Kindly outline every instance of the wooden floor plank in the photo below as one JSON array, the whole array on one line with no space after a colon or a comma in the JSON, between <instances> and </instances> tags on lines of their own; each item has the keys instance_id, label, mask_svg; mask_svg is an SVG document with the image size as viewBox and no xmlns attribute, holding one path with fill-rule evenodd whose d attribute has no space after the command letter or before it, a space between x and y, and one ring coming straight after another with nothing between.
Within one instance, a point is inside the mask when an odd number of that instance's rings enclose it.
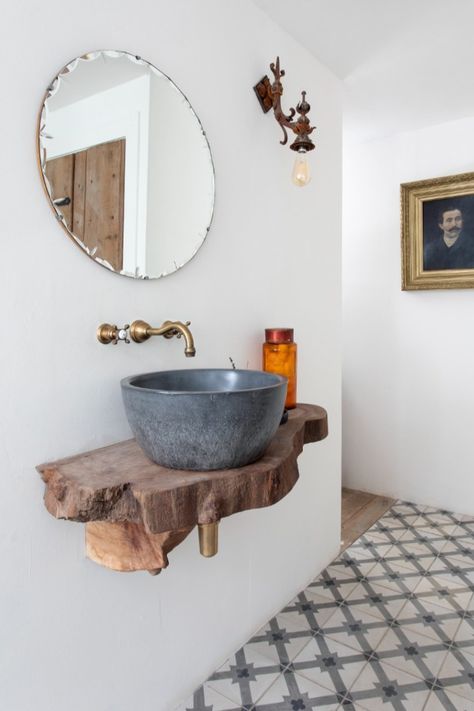
<instances>
[{"instance_id":1,"label":"wooden floor plank","mask_svg":"<svg viewBox=\"0 0 474 711\"><path fill-rule=\"evenodd\" d=\"M357 491L348 491L346 495L343 495L342 502L342 521L345 522L370 503L373 499L373 495Z\"/></svg>"},{"instance_id":2,"label":"wooden floor plank","mask_svg":"<svg viewBox=\"0 0 474 711\"><path fill-rule=\"evenodd\" d=\"M376 495L365 492L343 488L342 491L342 520L341 543L341 550L343 550L357 539L369 528L395 503L395 499Z\"/></svg>"}]
</instances>

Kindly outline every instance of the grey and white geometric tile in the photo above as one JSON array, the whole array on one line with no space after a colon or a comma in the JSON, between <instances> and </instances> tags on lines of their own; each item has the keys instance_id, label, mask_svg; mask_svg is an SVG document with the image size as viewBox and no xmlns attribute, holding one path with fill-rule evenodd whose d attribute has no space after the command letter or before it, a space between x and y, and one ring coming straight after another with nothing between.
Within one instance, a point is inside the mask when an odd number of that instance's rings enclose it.
<instances>
[{"instance_id":1,"label":"grey and white geometric tile","mask_svg":"<svg viewBox=\"0 0 474 711\"><path fill-rule=\"evenodd\" d=\"M259 661L259 667L263 666L262 658L266 658L268 667L276 665L281 668L287 666L292 660L310 640L312 633L304 616L293 613L282 612L272 618L231 658L230 662L234 664L234 658L237 654L239 665L242 661L253 662L254 656L258 653Z\"/></svg>"},{"instance_id":2,"label":"grey and white geometric tile","mask_svg":"<svg viewBox=\"0 0 474 711\"><path fill-rule=\"evenodd\" d=\"M375 660L368 663L350 690L350 694L357 706L370 711L392 710L401 711L422 711L431 691L423 680L405 672Z\"/></svg>"},{"instance_id":3,"label":"grey and white geometric tile","mask_svg":"<svg viewBox=\"0 0 474 711\"><path fill-rule=\"evenodd\" d=\"M381 531L388 536L391 541L396 542L401 536L405 534L407 530L411 530L414 526L415 521L418 519L418 516L406 516L405 518L400 514L398 514L389 510L379 521L370 528L368 532L375 533Z\"/></svg>"},{"instance_id":4,"label":"grey and white geometric tile","mask_svg":"<svg viewBox=\"0 0 474 711\"><path fill-rule=\"evenodd\" d=\"M456 525L442 529L430 527L415 527L407 531L400 537L399 541L403 543L408 543L417 544L423 546L427 546L434 556L439 554L445 547L456 531Z\"/></svg>"},{"instance_id":5,"label":"grey and white geometric tile","mask_svg":"<svg viewBox=\"0 0 474 711\"><path fill-rule=\"evenodd\" d=\"M417 598L425 602L424 603L430 602L443 607L460 612L467 609L474 593L462 583L452 581L446 578L433 576L431 577L423 577L415 590Z\"/></svg>"},{"instance_id":6,"label":"grey and white geometric tile","mask_svg":"<svg viewBox=\"0 0 474 711\"><path fill-rule=\"evenodd\" d=\"M470 535L473 536L474 534L474 521L472 517L470 518L466 518L460 521L457 529L456 530L456 534L468 536Z\"/></svg>"},{"instance_id":7,"label":"grey and white geometric tile","mask_svg":"<svg viewBox=\"0 0 474 711\"><path fill-rule=\"evenodd\" d=\"M396 620L405 629L429 638L441 643L448 643L454 640L462 621L460 614L456 611L433 603L417 597L415 592L413 597L409 599Z\"/></svg>"},{"instance_id":8,"label":"grey and white geometric tile","mask_svg":"<svg viewBox=\"0 0 474 711\"><path fill-rule=\"evenodd\" d=\"M456 564L468 567L474 564L474 539L463 537L449 536L446 545L438 556L443 560L451 560Z\"/></svg>"},{"instance_id":9,"label":"grey and white geometric tile","mask_svg":"<svg viewBox=\"0 0 474 711\"><path fill-rule=\"evenodd\" d=\"M377 561L386 556L392 548L393 544L392 542L388 542L377 535L369 532L364 534L351 545L349 549L351 558L363 562Z\"/></svg>"},{"instance_id":10,"label":"grey and white geometric tile","mask_svg":"<svg viewBox=\"0 0 474 711\"><path fill-rule=\"evenodd\" d=\"M352 567L329 566L313 581L309 585L305 592L309 592L312 594L317 594L331 600L337 600L344 599L351 593L358 583L360 578L363 577L359 572Z\"/></svg>"},{"instance_id":11,"label":"grey and white geometric tile","mask_svg":"<svg viewBox=\"0 0 474 711\"><path fill-rule=\"evenodd\" d=\"M381 543L384 543L388 545L396 543L400 536L406 532L406 528L400 525L399 519L396 519L397 525L394 527L390 527L383 523L383 519L379 519L366 531L364 535L377 537Z\"/></svg>"},{"instance_id":12,"label":"grey and white geometric tile","mask_svg":"<svg viewBox=\"0 0 474 711\"><path fill-rule=\"evenodd\" d=\"M390 625L394 621L383 620L359 609L356 614L349 605L342 605L331 617L327 623L322 626L318 633L362 653L370 654L377 647Z\"/></svg>"},{"instance_id":13,"label":"grey and white geometric tile","mask_svg":"<svg viewBox=\"0 0 474 711\"><path fill-rule=\"evenodd\" d=\"M472 711L473 708L469 701L452 693L448 689L444 689L439 683L434 691L432 691L429 696L423 711Z\"/></svg>"},{"instance_id":14,"label":"grey and white geometric tile","mask_svg":"<svg viewBox=\"0 0 474 711\"><path fill-rule=\"evenodd\" d=\"M259 699L277 678L282 671L278 661L273 660L261 652L262 648L266 651L265 646L259 643L253 644L249 642L237 652L208 679L205 686L232 701L236 707L249 706Z\"/></svg>"},{"instance_id":15,"label":"grey and white geometric tile","mask_svg":"<svg viewBox=\"0 0 474 711\"><path fill-rule=\"evenodd\" d=\"M416 570L409 570L395 561L389 561L385 560L377 564L365 575L365 580L371 584L376 584L404 594L412 592L420 582L420 573ZM358 582L365 582L361 578Z\"/></svg>"},{"instance_id":16,"label":"grey and white geometric tile","mask_svg":"<svg viewBox=\"0 0 474 711\"><path fill-rule=\"evenodd\" d=\"M474 561L469 562L456 560L451 556L444 556L440 555L434 562L430 569L430 574L437 577L451 580L453 583L462 584L474 590Z\"/></svg>"},{"instance_id":17,"label":"grey and white geometric tile","mask_svg":"<svg viewBox=\"0 0 474 711\"><path fill-rule=\"evenodd\" d=\"M350 609L352 614L356 616L364 612L374 617L386 620L395 619L406 603L407 599L405 594L376 584L371 584L367 582L363 582L353 590L346 600L346 604Z\"/></svg>"},{"instance_id":18,"label":"grey and white geometric tile","mask_svg":"<svg viewBox=\"0 0 474 711\"><path fill-rule=\"evenodd\" d=\"M465 611L460 621L460 624L453 638L457 643L463 647L466 651L474 656L474 612L469 611Z\"/></svg>"},{"instance_id":19,"label":"grey and white geometric tile","mask_svg":"<svg viewBox=\"0 0 474 711\"><path fill-rule=\"evenodd\" d=\"M254 711L309 711L313 709L324 709L324 711L336 711L339 707L343 697L339 698L337 694L305 677L294 672L290 667L285 670L254 707Z\"/></svg>"},{"instance_id":20,"label":"grey and white geometric tile","mask_svg":"<svg viewBox=\"0 0 474 711\"><path fill-rule=\"evenodd\" d=\"M397 502L373 527L350 546L324 571L204 683L178 711L294 711L324 708L328 711L384 711L388 709L415 711L474 711L474 517L416 505L409 502Z\"/></svg>"},{"instance_id":21,"label":"grey and white geometric tile","mask_svg":"<svg viewBox=\"0 0 474 711\"><path fill-rule=\"evenodd\" d=\"M175 708L175 711L242 711L242 706L236 704L227 698L224 697L211 688L205 683L195 691L193 695L187 701Z\"/></svg>"},{"instance_id":22,"label":"grey and white geometric tile","mask_svg":"<svg viewBox=\"0 0 474 711\"><path fill-rule=\"evenodd\" d=\"M416 527L425 526L447 528L459 525L462 521L462 515L433 507L425 506L419 507L420 511L420 515L416 522Z\"/></svg>"},{"instance_id":23,"label":"grey and white geometric tile","mask_svg":"<svg viewBox=\"0 0 474 711\"><path fill-rule=\"evenodd\" d=\"M440 683L443 688L450 691L454 694L458 695L469 701L474 710L474 656L468 654L460 648L454 645L449 650L445 660L440 670L438 677Z\"/></svg>"},{"instance_id":24,"label":"grey and white geometric tile","mask_svg":"<svg viewBox=\"0 0 474 711\"><path fill-rule=\"evenodd\" d=\"M454 533L448 536L448 543L443 550L443 552L460 554L462 558L463 557L471 555L474 548L474 532L467 530L462 524L455 529Z\"/></svg>"},{"instance_id":25,"label":"grey and white geometric tile","mask_svg":"<svg viewBox=\"0 0 474 711\"><path fill-rule=\"evenodd\" d=\"M430 569L436 558L438 552L430 550L429 545L425 545L418 543L405 543L402 538L391 549L385 558L385 562L389 564L396 564L406 569L415 574L421 575L425 573Z\"/></svg>"},{"instance_id":26,"label":"grey and white geometric tile","mask_svg":"<svg viewBox=\"0 0 474 711\"><path fill-rule=\"evenodd\" d=\"M371 559L357 559L350 556L351 547L349 547L331 563L331 568L355 577L359 577L367 575L370 571L379 561Z\"/></svg>"},{"instance_id":27,"label":"grey and white geometric tile","mask_svg":"<svg viewBox=\"0 0 474 711\"><path fill-rule=\"evenodd\" d=\"M290 666L292 671L311 680L335 693L342 701L367 662L367 655L351 648L323 635L319 635L313 638L310 642L295 659Z\"/></svg>"},{"instance_id":28,"label":"grey and white geometric tile","mask_svg":"<svg viewBox=\"0 0 474 711\"><path fill-rule=\"evenodd\" d=\"M403 624L389 630L378 646L376 652L378 657L381 662L423 679L436 678L447 655L447 649L445 644L407 629Z\"/></svg>"},{"instance_id":29,"label":"grey and white geometric tile","mask_svg":"<svg viewBox=\"0 0 474 711\"><path fill-rule=\"evenodd\" d=\"M419 515L421 511L429 507L422 505L409 501L399 499L392 505L391 509L404 513L409 514L415 514Z\"/></svg>"}]
</instances>

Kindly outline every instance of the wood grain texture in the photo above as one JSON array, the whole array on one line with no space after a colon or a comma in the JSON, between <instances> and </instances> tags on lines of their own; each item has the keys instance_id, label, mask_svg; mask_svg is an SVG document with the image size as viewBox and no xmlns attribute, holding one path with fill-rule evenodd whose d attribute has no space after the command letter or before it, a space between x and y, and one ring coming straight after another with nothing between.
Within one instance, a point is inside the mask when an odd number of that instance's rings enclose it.
<instances>
[{"instance_id":1,"label":"wood grain texture","mask_svg":"<svg viewBox=\"0 0 474 711\"><path fill-rule=\"evenodd\" d=\"M58 208L61 213L64 217L67 227L72 230L73 208L73 187L74 165L74 155L67 155L46 161L45 172L50 185L52 200L68 197L71 201L69 205L64 205Z\"/></svg>"},{"instance_id":2,"label":"wood grain texture","mask_svg":"<svg viewBox=\"0 0 474 711\"><path fill-rule=\"evenodd\" d=\"M290 413L288 422L279 428L263 457L253 464L241 468L206 472L174 470L159 466L149 460L134 439L37 467L46 485L45 504L49 512L57 518L83 522L97 521L116 522L129 522L142 525L147 533L156 534L192 527L200 523L212 523L239 511L272 505L288 494L298 479L297 457L306 443L319 441L327 436L327 413L323 408L312 405L300 405Z\"/></svg>"},{"instance_id":3,"label":"wood grain texture","mask_svg":"<svg viewBox=\"0 0 474 711\"><path fill-rule=\"evenodd\" d=\"M168 553L185 539L192 529L187 528L158 534L148 534L141 525L128 522L116 523L91 522L86 524L86 553L88 558L108 568L122 572L130 572L140 570L147 570L155 574L168 566Z\"/></svg>"},{"instance_id":4,"label":"wood grain texture","mask_svg":"<svg viewBox=\"0 0 474 711\"><path fill-rule=\"evenodd\" d=\"M277 502L291 490L298 478L297 458L305 443L318 441L328 436L327 415L324 409L310 405L300 405L290 412L288 422L279 428L263 458L253 464L237 469L202 472L174 470L159 466L148 459L134 439L37 467L46 485L45 506L54 517L86 523L86 551L89 558L106 567L120 571L147 570L155 574L168 565L168 553L181 542L197 524L213 523L238 511L267 506Z\"/></svg>"},{"instance_id":5,"label":"wood grain texture","mask_svg":"<svg viewBox=\"0 0 474 711\"><path fill-rule=\"evenodd\" d=\"M108 262L117 272L123 268L124 195L125 165L125 138L114 141L100 144L78 152L47 161L45 171L52 190L53 199L61 197L69 197L71 201L69 205L59 207L69 229L89 250L94 251L94 257Z\"/></svg>"},{"instance_id":6,"label":"wood grain texture","mask_svg":"<svg viewBox=\"0 0 474 711\"><path fill-rule=\"evenodd\" d=\"M365 492L343 488L342 491L342 516L341 549L345 549L366 531L397 501L394 499Z\"/></svg>"}]
</instances>

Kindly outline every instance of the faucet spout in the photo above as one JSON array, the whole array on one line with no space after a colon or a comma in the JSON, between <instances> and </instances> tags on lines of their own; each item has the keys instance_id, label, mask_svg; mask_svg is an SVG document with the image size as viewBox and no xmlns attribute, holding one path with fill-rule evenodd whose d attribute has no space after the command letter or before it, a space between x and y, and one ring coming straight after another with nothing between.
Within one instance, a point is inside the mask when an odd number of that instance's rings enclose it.
<instances>
[{"instance_id":1,"label":"faucet spout","mask_svg":"<svg viewBox=\"0 0 474 711\"><path fill-rule=\"evenodd\" d=\"M184 337L185 341L185 357L194 357L196 353L193 336L189 328L190 322L183 323L179 321L165 321L159 328L154 328L144 321L139 320L133 322L130 327L130 336L132 340L138 343L144 342L153 336L163 336L168 339L176 336L178 338Z\"/></svg>"}]
</instances>

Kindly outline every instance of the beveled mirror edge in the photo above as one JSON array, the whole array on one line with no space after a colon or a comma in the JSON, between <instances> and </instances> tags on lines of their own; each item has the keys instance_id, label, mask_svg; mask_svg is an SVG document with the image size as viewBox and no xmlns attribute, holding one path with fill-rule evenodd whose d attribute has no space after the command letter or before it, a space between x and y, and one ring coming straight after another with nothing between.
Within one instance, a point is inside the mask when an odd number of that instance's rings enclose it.
<instances>
[{"instance_id":1,"label":"beveled mirror edge","mask_svg":"<svg viewBox=\"0 0 474 711\"><path fill-rule=\"evenodd\" d=\"M41 177L42 186L51 209L57 221L69 237L91 261L116 275L144 281L155 280L172 275L179 271L192 260L203 245L211 228L214 216L216 197L216 190L215 167L211 149L207 136L199 117L194 109L187 96L167 74L137 54L124 50L101 49L88 52L74 58L64 65L48 84L40 105L36 126L36 153L38 169ZM176 268L171 271L163 272L156 276L133 274L124 270L117 271L105 260L95 257L90 250L67 226L63 215L54 204L51 195L47 178L43 168L43 159L42 152L43 148L41 144L42 121L46 100L53 96L52 87L60 80L62 75L69 74L72 70L68 68L80 60L88 61L93 60L99 55L105 53L120 55L125 55L137 62L142 62L167 79L173 87L184 99L197 122L208 149L211 169L212 187L212 202L210 208L209 221L201 240L197 244L190 257L180 264L174 263Z\"/></svg>"}]
</instances>

